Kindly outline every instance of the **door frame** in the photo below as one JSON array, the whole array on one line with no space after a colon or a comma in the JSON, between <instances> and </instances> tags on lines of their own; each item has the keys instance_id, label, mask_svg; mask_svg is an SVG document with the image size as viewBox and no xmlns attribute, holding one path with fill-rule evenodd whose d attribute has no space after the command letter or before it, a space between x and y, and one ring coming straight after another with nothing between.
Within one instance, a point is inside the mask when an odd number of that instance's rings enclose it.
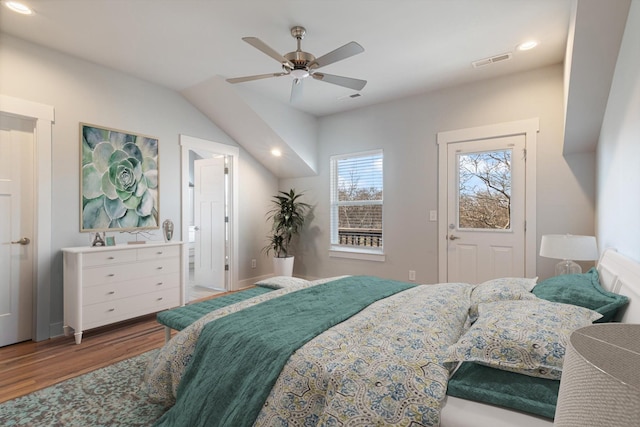
<instances>
[{"instance_id":1,"label":"door frame","mask_svg":"<svg viewBox=\"0 0 640 427\"><path fill-rule=\"evenodd\" d=\"M213 154L223 154L231 157L231 172L230 176L231 186L230 203L231 213L229 220L230 239L229 244L229 253L228 290L235 290L238 280L238 259L239 253L238 249L239 233L238 222L239 190L239 148L225 144L180 134L181 156L181 229L183 241L188 236L189 218L189 149L209 152ZM184 244L183 249L183 286L182 299L186 304L186 287L188 283L188 244Z\"/></svg>"},{"instance_id":2,"label":"door frame","mask_svg":"<svg viewBox=\"0 0 640 427\"><path fill-rule=\"evenodd\" d=\"M50 289L53 252L51 246L52 182L51 178L52 168L52 124L54 120L54 107L5 95L0 94L0 113L14 115L35 121L34 136L34 150L36 163L34 173L35 194L34 201L34 222L33 257L34 267L33 312L34 316L32 337L33 341L40 341L50 338L51 334L50 315Z\"/></svg>"},{"instance_id":3,"label":"door frame","mask_svg":"<svg viewBox=\"0 0 640 427\"><path fill-rule=\"evenodd\" d=\"M536 274L537 246L536 215L536 157L537 135L539 128L539 118L527 119L483 126L449 131L439 132L435 138L438 145L438 274L438 282L446 282L448 261L447 240L448 233L447 226L448 192L448 144L517 135L525 135L526 162L525 169L525 218L526 222L525 239L525 276L534 278Z\"/></svg>"}]
</instances>

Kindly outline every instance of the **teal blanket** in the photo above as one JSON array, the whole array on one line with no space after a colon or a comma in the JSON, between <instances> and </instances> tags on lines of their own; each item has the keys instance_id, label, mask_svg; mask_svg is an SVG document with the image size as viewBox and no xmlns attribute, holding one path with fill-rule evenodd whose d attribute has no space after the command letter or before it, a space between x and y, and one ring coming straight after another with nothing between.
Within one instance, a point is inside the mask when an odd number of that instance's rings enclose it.
<instances>
[{"instance_id":1,"label":"teal blanket","mask_svg":"<svg viewBox=\"0 0 640 427\"><path fill-rule=\"evenodd\" d=\"M512 372L497 369L465 361L454 374L448 382L447 394L465 399L483 402L531 413L553 419L555 414L556 406L559 390L560 381L550 379L534 377Z\"/></svg>"},{"instance_id":2,"label":"teal blanket","mask_svg":"<svg viewBox=\"0 0 640 427\"><path fill-rule=\"evenodd\" d=\"M203 329L191 361L179 386L175 405L158 420L156 426L230 426L239 427L252 425L284 365L294 351L324 331L356 314L374 302L410 288L412 284L365 276L352 276L298 291L264 302L208 323Z\"/></svg>"}]
</instances>

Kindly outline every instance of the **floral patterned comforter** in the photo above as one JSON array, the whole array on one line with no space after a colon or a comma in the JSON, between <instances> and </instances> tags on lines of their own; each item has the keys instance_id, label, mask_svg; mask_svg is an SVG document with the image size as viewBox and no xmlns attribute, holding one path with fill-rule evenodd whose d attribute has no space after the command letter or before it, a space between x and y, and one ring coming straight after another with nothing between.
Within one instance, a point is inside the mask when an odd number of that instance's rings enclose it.
<instances>
[{"instance_id":1,"label":"floral patterned comforter","mask_svg":"<svg viewBox=\"0 0 640 427\"><path fill-rule=\"evenodd\" d=\"M358 425L439 426L440 403L444 399L450 366L444 362L448 349L468 327L468 312L472 286L467 284L448 283L436 285L420 285L377 302L348 320L324 332L295 352L285 366L255 422L255 426ZM169 405L173 404L179 382L189 361L202 327L208 322L251 305L301 289L294 286L272 292L214 311L177 334L159 353L147 370L146 383L151 400ZM311 282L316 285L328 280Z\"/></svg>"}]
</instances>

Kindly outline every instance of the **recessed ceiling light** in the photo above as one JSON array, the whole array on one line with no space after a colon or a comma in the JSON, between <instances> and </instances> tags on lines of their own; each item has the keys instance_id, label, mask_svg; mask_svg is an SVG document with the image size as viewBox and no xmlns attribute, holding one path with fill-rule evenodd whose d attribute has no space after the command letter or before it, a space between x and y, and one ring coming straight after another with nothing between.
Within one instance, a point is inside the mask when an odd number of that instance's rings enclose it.
<instances>
[{"instance_id":1,"label":"recessed ceiling light","mask_svg":"<svg viewBox=\"0 0 640 427\"><path fill-rule=\"evenodd\" d=\"M271 150L271 154L276 157L280 157L282 154L280 150L276 148L275 148Z\"/></svg>"},{"instance_id":2,"label":"recessed ceiling light","mask_svg":"<svg viewBox=\"0 0 640 427\"><path fill-rule=\"evenodd\" d=\"M4 3L6 7L15 12L25 15L31 15L34 13L32 9L26 5L22 3L15 1L6 1Z\"/></svg>"},{"instance_id":3,"label":"recessed ceiling light","mask_svg":"<svg viewBox=\"0 0 640 427\"><path fill-rule=\"evenodd\" d=\"M517 49L521 51L524 51L529 50L535 48L538 44L538 42L534 40L530 40L522 43L517 46Z\"/></svg>"}]
</instances>

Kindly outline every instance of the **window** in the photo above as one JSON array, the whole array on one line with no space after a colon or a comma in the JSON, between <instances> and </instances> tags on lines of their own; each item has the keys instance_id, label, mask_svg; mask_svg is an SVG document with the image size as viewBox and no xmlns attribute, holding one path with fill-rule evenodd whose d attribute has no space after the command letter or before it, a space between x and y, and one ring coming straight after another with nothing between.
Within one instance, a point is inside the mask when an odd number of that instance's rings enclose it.
<instances>
[{"instance_id":1,"label":"window","mask_svg":"<svg viewBox=\"0 0 640 427\"><path fill-rule=\"evenodd\" d=\"M332 255L345 257L344 253L379 255L383 253L383 154L382 149L368 152L334 156L331 157L331 243ZM379 259L375 257L367 259Z\"/></svg>"},{"instance_id":2,"label":"window","mask_svg":"<svg viewBox=\"0 0 640 427\"><path fill-rule=\"evenodd\" d=\"M458 155L459 174L458 179L459 184L458 201L458 229L478 229L511 230L511 150L498 150L496 151L462 154Z\"/></svg>"}]
</instances>

